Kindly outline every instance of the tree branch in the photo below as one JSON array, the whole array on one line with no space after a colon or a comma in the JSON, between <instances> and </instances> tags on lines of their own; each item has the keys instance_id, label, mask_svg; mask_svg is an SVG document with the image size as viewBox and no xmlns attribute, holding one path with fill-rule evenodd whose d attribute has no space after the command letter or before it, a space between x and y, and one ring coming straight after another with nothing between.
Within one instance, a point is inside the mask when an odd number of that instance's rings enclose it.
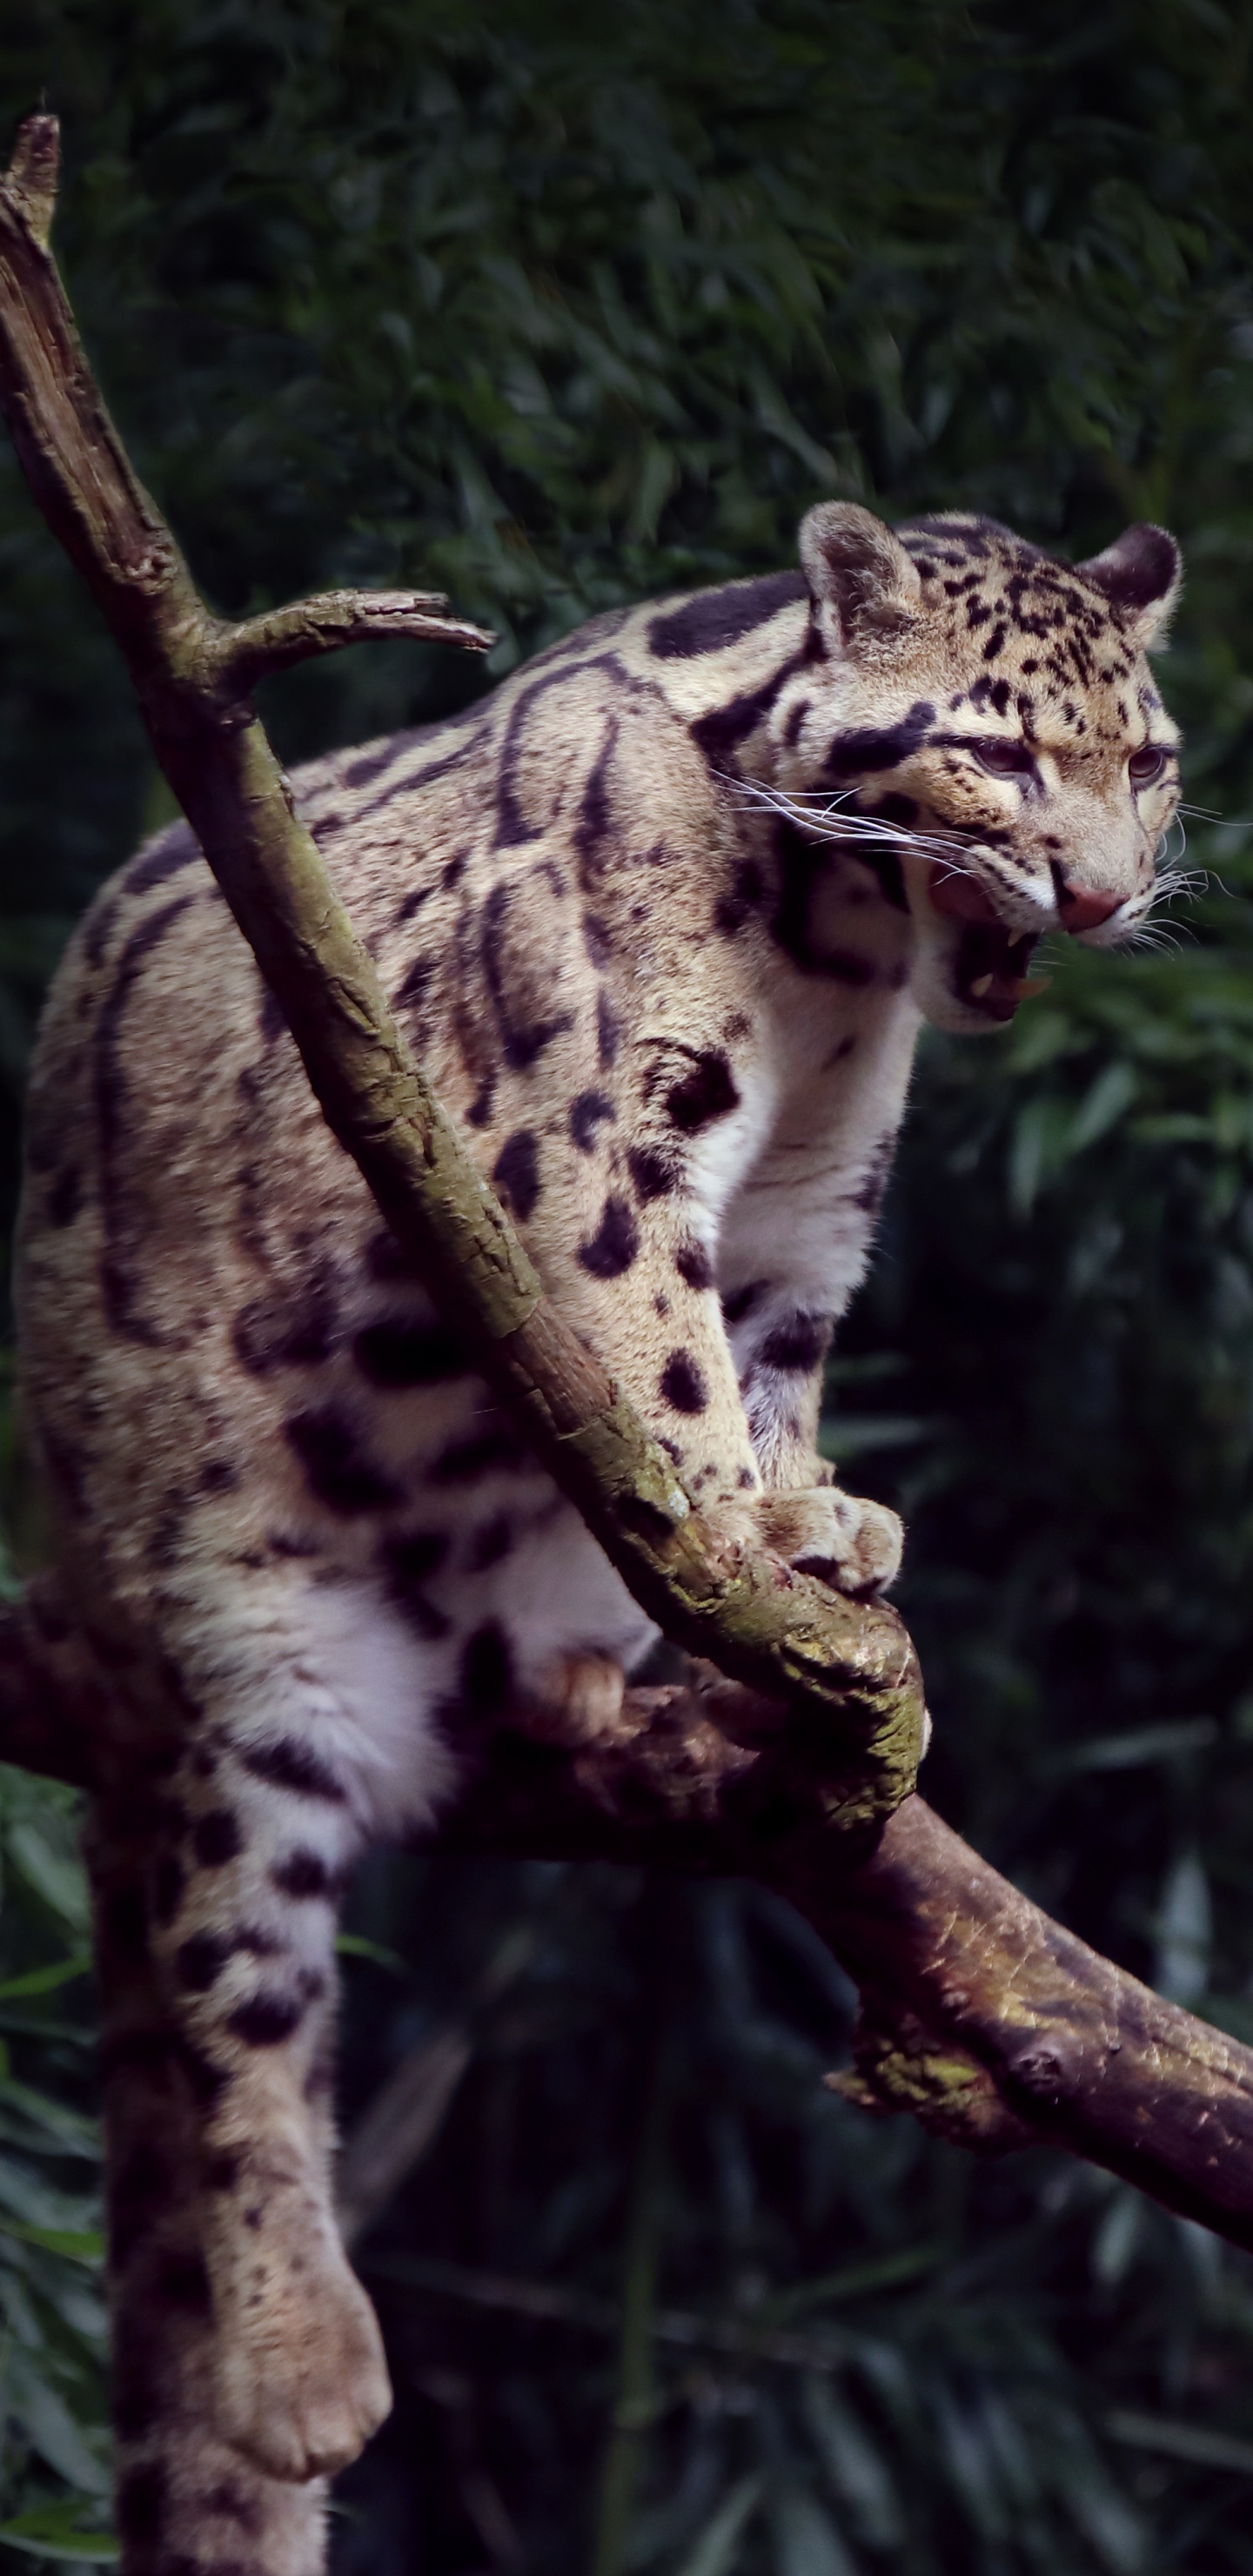
<instances>
[{"instance_id":1,"label":"tree branch","mask_svg":"<svg viewBox=\"0 0 1253 2576\"><path fill-rule=\"evenodd\" d=\"M447 615L448 601L442 594L407 591L329 592L259 615L221 633L215 640L208 673L228 700L247 694L267 673L354 643L400 637L487 651L496 639L489 631Z\"/></svg>"},{"instance_id":2,"label":"tree branch","mask_svg":"<svg viewBox=\"0 0 1253 2576\"><path fill-rule=\"evenodd\" d=\"M548 1715L515 1710L441 1836L443 1848L626 1862L702 1874L763 1878L805 1915L853 1977L863 1996L855 2076L833 2081L869 2108L912 2111L927 2127L980 2153L1051 2142L1106 2168L1233 2242L1253 2248L1253 2050L1167 2001L1059 1926L980 1858L915 1794L888 1819L872 1852L850 1867L820 1821L792 1822L800 1804L794 1781L779 1780L798 1760L790 1728L759 1707L743 1723L748 1697L707 1672L692 1685L630 1691L612 1738L555 1744Z\"/></svg>"}]
</instances>

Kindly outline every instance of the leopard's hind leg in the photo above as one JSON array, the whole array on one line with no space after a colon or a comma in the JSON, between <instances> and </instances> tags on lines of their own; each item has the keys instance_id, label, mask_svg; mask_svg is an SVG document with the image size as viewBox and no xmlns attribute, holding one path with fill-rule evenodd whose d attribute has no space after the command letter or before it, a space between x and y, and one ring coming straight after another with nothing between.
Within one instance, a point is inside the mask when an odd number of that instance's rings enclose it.
<instances>
[{"instance_id":1,"label":"leopard's hind leg","mask_svg":"<svg viewBox=\"0 0 1253 2576\"><path fill-rule=\"evenodd\" d=\"M87 1841L96 1909L100 1979L118 2505L124 2576L222 2576L222 2570L264 2569L267 2576L322 2576L325 2560L325 2500L322 2480L299 2486L268 2478L224 2441L216 2425L214 2318L202 2244L198 2114L149 1948L147 1888L150 1854L143 1799L131 1789L95 1807Z\"/></svg>"}]
</instances>

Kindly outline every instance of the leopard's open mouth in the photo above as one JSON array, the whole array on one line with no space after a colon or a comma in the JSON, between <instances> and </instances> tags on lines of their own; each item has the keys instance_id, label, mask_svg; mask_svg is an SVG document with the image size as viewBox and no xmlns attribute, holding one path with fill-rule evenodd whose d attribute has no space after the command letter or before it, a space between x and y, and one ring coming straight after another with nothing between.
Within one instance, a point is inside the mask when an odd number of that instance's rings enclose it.
<instances>
[{"instance_id":1,"label":"leopard's open mouth","mask_svg":"<svg viewBox=\"0 0 1253 2576\"><path fill-rule=\"evenodd\" d=\"M1026 976L1036 942L1032 934L1013 934L997 921L964 924L956 952L953 971L954 989L958 1000L1002 1022L1012 1019L1020 1002L1040 988Z\"/></svg>"},{"instance_id":2,"label":"leopard's open mouth","mask_svg":"<svg viewBox=\"0 0 1253 2576\"><path fill-rule=\"evenodd\" d=\"M1041 988L1027 976L1037 934L1012 930L1001 921L987 895L971 876L941 864L933 866L927 893L936 911L960 924L960 933L951 963L954 995L962 1004L1002 1023L1012 1019L1020 1002Z\"/></svg>"}]
</instances>

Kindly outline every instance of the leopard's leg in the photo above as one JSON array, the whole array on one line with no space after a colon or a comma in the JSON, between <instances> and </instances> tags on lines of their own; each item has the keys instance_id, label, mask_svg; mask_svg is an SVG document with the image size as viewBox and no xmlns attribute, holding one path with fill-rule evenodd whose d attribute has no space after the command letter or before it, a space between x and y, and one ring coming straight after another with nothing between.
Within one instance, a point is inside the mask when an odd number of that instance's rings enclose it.
<instances>
[{"instance_id":1,"label":"leopard's leg","mask_svg":"<svg viewBox=\"0 0 1253 2576\"><path fill-rule=\"evenodd\" d=\"M164 2576L176 2565L187 2576L210 2576L226 2567L263 2569L266 2576L321 2576L325 2563L325 2496L321 2480L300 2487L266 2477L223 2440L216 2423L214 2317L203 2250L198 2116L151 1954L146 1894L151 1856L145 1827L148 1799L128 1793L97 1804L87 1839L96 1911L100 1987L118 2511L123 2576Z\"/></svg>"},{"instance_id":2,"label":"leopard's leg","mask_svg":"<svg viewBox=\"0 0 1253 2576\"><path fill-rule=\"evenodd\" d=\"M248 1585L235 1580L227 1608L183 1620L181 1640L167 1630L186 1710L184 1750L167 1786L162 1849L152 1882L153 1954L197 2113L203 2249L214 2308L217 2418L222 2435L272 2476L302 2481L353 2459L390 2408L390 2391L374 2312L345 2258L334 2219L329 2170L336 1906L343 1883L369 1832L417 1822L447 1769L423 1718L422 1677L379 1596L347 1582Z\"/></svg>"}]
</instances>

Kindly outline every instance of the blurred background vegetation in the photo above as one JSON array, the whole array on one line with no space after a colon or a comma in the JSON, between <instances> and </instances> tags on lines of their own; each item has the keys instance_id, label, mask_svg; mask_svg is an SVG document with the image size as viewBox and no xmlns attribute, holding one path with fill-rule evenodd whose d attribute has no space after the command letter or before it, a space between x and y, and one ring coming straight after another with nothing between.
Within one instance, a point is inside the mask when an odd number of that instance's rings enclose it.
<instances>
[{"instance_id":1,"label":"blurred background vegetation","mask_svg":"<svg viewBox=\"0 0 1253 2576\"><path fill-rule=\"evenodd\" d=\"M905 511L974 504L1064 553L1091 551L1137 515L1178 530L1191 576L1163 686L1187 729L1190 863L1205 873L1163 953L1053 960L1051 990L990 1042L927 1041L877 1265L835 1363L827 1437L855 1483L900 1503L913 1532L902 1603L922 1649L938 1728L927 1793L997 1863L1116 1959L1253 2040L1253 218L1249 0L458 0L31 0L0 23L2 122L44 99L63 116L68 166L57 240L82 322L128 441L216 605L235 613L338 581L439 583L501 633L490 676L605 603L790 562L800 513L824 493ZM759 1891L669 1886L615 1873L384 1857L362 1875L350 1917L343 2115L349 2127L398 2069L423 2155L388 2204L362 2213L357 2256L385 2315L398 2407L338 2500L338 2576L874 2576L1129 2576L1253 2569L1253 2268L1094 2172L1041 2151L987 2166L846 2107L819 2080L848 2048L849 1989L803 1925ZM108 2557L89 2000L71 1799L0 1774L0 2546L38 2561ZM74 913L166 804L114 653L3 454L0 466L0 1190L12 1208L24 1060L41 991ZM484 682L466 663L400 646L354 653L269 686L265 712L288 760L448 709Z\"/></svg>"}]
</instances>

